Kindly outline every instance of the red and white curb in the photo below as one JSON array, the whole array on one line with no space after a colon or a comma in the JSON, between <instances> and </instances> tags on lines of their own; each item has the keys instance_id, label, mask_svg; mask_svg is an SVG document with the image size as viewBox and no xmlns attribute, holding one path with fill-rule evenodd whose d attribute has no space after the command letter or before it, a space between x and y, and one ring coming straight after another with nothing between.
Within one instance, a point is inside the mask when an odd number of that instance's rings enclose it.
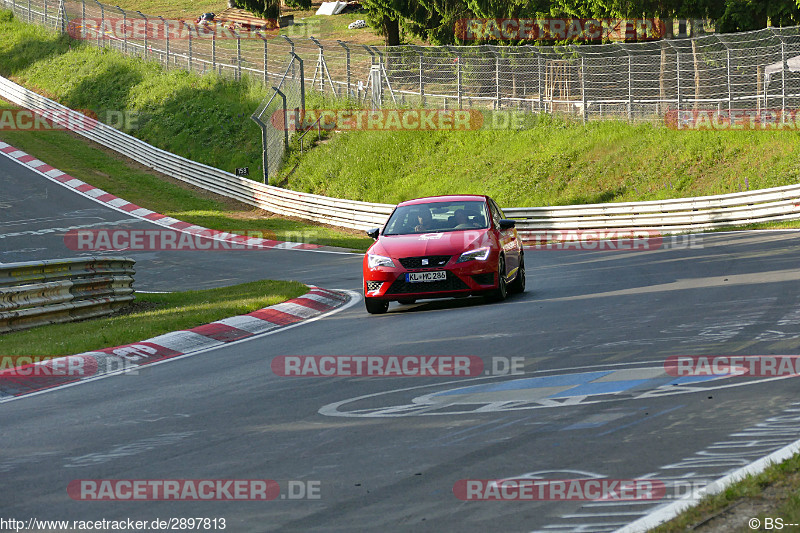
<instances>
[{"instance_id":1,"label":"red and white curb","mask_svg":"<svg viewBox=\"0 0 800 533\"><path fill-rule=\"evenodd\" d=\"M20 150L0 140L0 153L25 165L46 178L86 197L113 209L172 230L192 234L199 234L206 238L229 242L254 248L277 249L308 250L330 253L344 253L325 250L321 250L323 245L273 240L247 236L216 230L209 229L160 214L139 206L71 176Z\"/></svg>"},{"instance_id":2,"label":"red and white curb","mask_svg":"<svg viewBox=\"0 0 800 533\"><path fill-rule=\"evenodd\" d=\"M131 371L143 366L193 355L222 346L287 329L309 321L316 320L349 307L359 300L358 294L349 291L329 290L311 286L309 292L297 298L243 315L231 317L190 329L168 333L135 343L51 359L11 369L0 370L0 403L15 400L19 397Z\"/></svg>"}]
</instances>

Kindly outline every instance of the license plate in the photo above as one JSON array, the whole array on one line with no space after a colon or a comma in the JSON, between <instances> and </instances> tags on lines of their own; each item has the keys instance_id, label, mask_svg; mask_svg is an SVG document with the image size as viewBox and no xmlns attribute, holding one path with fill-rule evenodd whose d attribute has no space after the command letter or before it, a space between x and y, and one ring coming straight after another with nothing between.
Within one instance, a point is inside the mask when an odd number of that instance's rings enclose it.
<instances>
[{"instance_id":1,"label":"license plate","mask_svg":"<svg viewBox=\"0 0 800 533\"><path fill-rule=\"evenodd\" d=\"M429 272L414 272L406 274L407 278L407 282L425 282L442 281L447 279L447 271L431 271Z\"/></svg>"}]
</instances>

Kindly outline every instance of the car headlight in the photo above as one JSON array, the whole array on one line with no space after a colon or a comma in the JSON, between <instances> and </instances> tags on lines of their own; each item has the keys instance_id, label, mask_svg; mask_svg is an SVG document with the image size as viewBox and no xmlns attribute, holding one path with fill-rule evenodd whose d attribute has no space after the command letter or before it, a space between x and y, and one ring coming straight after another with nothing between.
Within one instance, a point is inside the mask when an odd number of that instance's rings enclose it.
<instances>
[{"instance_id":1,"label":"car headlight","mask_svg":"<svg viewBox=\"0 0 800 533\"><path fill-rule=\"evenodd\" d=\"M368 254L368 264L369 268L375 268L380 266L389 267L396 267L391 258L375 254Z\"/></svg>"},{"instance_id":2,"label":"car headlight","mask_svg":"<svg viewBox=\"0 0 800 533\"><path fill-rule=\"evenodd\" d=\"M483 261L489 258L490 251L490 247L485 247L472 250L462 253L460 257L458 258L457 263L465 262L475 260Z\"/></svg>"}]
</instances>

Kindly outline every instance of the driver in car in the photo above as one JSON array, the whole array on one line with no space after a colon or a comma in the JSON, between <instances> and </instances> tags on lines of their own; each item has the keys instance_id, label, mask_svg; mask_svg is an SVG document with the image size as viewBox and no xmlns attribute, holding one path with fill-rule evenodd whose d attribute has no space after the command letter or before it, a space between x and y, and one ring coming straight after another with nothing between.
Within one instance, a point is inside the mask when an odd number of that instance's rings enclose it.
<instances>
[{"instance_id":1,"label":"driver in car","mask_svg":"<svg viewBox=\"0 0 800 533\"><path fill-rule=\"evenodd\" d=\"M418 225L415 226L414 230L417 232L422 232L429 231L433 230L433 223L432 216L429 210L423 209L417 212Z\"/></svg>"}]
</instances>

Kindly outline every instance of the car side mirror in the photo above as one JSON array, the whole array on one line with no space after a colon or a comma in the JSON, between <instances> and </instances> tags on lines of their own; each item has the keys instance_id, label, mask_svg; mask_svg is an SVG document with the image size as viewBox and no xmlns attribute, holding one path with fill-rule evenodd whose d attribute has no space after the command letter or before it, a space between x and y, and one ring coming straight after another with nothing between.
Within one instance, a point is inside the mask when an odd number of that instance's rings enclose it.
<instances>
[{"instance_id":1,"label":"car side mirror","mask_svg":"<svg viewBox=\"0 0 800 533\"><path fill-rule=\"evenodd\" d=\"M366 232L368 236L374 239L375 240L377 240L380 232L380 228L372 228Z\"/></svg>"},{"instance_id":2,"label":"car side mirror","mask_svg":"<svg viewBox=\"0 0 800 533\"><path fill-rule=\"evenodd\" d=\"M500 219L499 224L500 229L503 230L514 228L516 223L514 220L506 219Z\"/></svg>"}]
</instances>

